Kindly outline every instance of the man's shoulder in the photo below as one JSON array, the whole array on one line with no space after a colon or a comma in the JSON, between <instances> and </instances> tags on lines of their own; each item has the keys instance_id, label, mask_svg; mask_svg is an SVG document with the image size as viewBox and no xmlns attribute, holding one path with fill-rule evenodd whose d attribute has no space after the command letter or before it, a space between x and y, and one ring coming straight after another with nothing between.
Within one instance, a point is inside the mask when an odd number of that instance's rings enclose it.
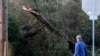
<instances>
[{"instance_id":1,"label":"man's shoulder","mask_svg":"<svg viewBox=\"0 0 100 56\"><path fill-rule=\"evenodd\" d=\"M82 41L78 42L77 41L77 45L86 46L86 44Z\"/></svg>"},{"instance_id":2,"label":"man's shoulder","mask_svg":"<svg viewBox=\"0 0 100 56\"><path fill-rule=\"evenodd\" d=\"M86 44L82 41L80 41L75 44L77 45Z\"/></svg>"}]
</instances>

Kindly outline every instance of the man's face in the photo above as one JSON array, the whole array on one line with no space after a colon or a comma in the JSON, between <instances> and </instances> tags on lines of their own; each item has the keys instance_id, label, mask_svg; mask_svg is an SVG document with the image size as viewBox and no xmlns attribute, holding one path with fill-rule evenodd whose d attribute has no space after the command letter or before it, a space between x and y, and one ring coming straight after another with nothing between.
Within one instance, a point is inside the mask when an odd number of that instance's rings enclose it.
<instances>
[{"instance_id":1,"label":"man's face","mask_svg":"<svg viewBox=\"0 0 100 56\"><path fill-rule=\"evenodd\" d=\"M76 36L76 41L78 41L77 37Z\"/></svg>"},{"instance_id":2,"label":"man's face","mask_svg":"<svg viewBox=\"0 0 100 56\"><path fill-rule=\"evenodd\" d=\"M79 41L79 36L76 36L76 41Z\"/></svg>"}]
</instances>

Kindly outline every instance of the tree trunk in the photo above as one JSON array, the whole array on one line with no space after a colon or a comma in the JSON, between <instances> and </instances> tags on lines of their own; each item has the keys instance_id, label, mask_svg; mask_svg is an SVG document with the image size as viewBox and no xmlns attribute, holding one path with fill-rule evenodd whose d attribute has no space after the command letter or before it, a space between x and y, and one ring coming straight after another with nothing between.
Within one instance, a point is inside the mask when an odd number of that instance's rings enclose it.
<instances>
[{"instance_id":1,"label":"tree trunk","mask_svg":"<svg viewBox=\"0 0 100 56\"><path fill-rule=\"evenodd\" d=\"M7 14L5 13L7 13L6 0L0 0L0 56L7 56L7 36L8 36L7 31L8 27L7 29Z\"/></svg>"},{"instance_id":2,"label":"tree trunk","mask_svg":"<svg viewBox=\"0 0 100 56\"><path fill-rule=\"evenodd\" d=\"M3 8L2 4L2 0L0 0L0 56L3 56L3 45L2 41L3 37L3 30L2 32L3 26L2 22L3 18L3 11L2 13L3 9L2 6Z\"/></svg>"}]
</instances>

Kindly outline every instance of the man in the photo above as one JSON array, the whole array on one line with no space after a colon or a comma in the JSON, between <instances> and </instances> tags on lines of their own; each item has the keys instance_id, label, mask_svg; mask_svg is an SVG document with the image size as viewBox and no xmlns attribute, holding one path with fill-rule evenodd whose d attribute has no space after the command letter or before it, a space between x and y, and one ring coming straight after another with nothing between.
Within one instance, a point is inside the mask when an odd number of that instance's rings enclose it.
<instances>
[{"instance_id":1,"label":"man","mask_svg":"<svg viewBox=\"0 0 100 56\"><path fill-rule=\"evenodd\" d=\"M87 52L87 48L86 45L82 40L82 36L81 35L77 35L76 38L77 41L75 45L75 49L74 56L88 56Z\"/></svg>"}]
</instances>

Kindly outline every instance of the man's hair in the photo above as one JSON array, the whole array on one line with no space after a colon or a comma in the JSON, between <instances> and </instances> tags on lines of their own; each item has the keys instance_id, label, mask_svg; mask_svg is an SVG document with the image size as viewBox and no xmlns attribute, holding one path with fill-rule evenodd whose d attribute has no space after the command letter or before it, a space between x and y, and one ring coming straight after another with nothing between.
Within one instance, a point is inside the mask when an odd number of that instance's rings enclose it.
<instances>
[{"instance_id":1,"label":"man's hair","mask_svg":"<svg viewBox=\"0 0 100 56\"><path fill-rule=\"evenodd\" d=\"M80 40L82 40L82 36L81 35L77 35L76 38Z\"/></svg>"}]
</instances>

